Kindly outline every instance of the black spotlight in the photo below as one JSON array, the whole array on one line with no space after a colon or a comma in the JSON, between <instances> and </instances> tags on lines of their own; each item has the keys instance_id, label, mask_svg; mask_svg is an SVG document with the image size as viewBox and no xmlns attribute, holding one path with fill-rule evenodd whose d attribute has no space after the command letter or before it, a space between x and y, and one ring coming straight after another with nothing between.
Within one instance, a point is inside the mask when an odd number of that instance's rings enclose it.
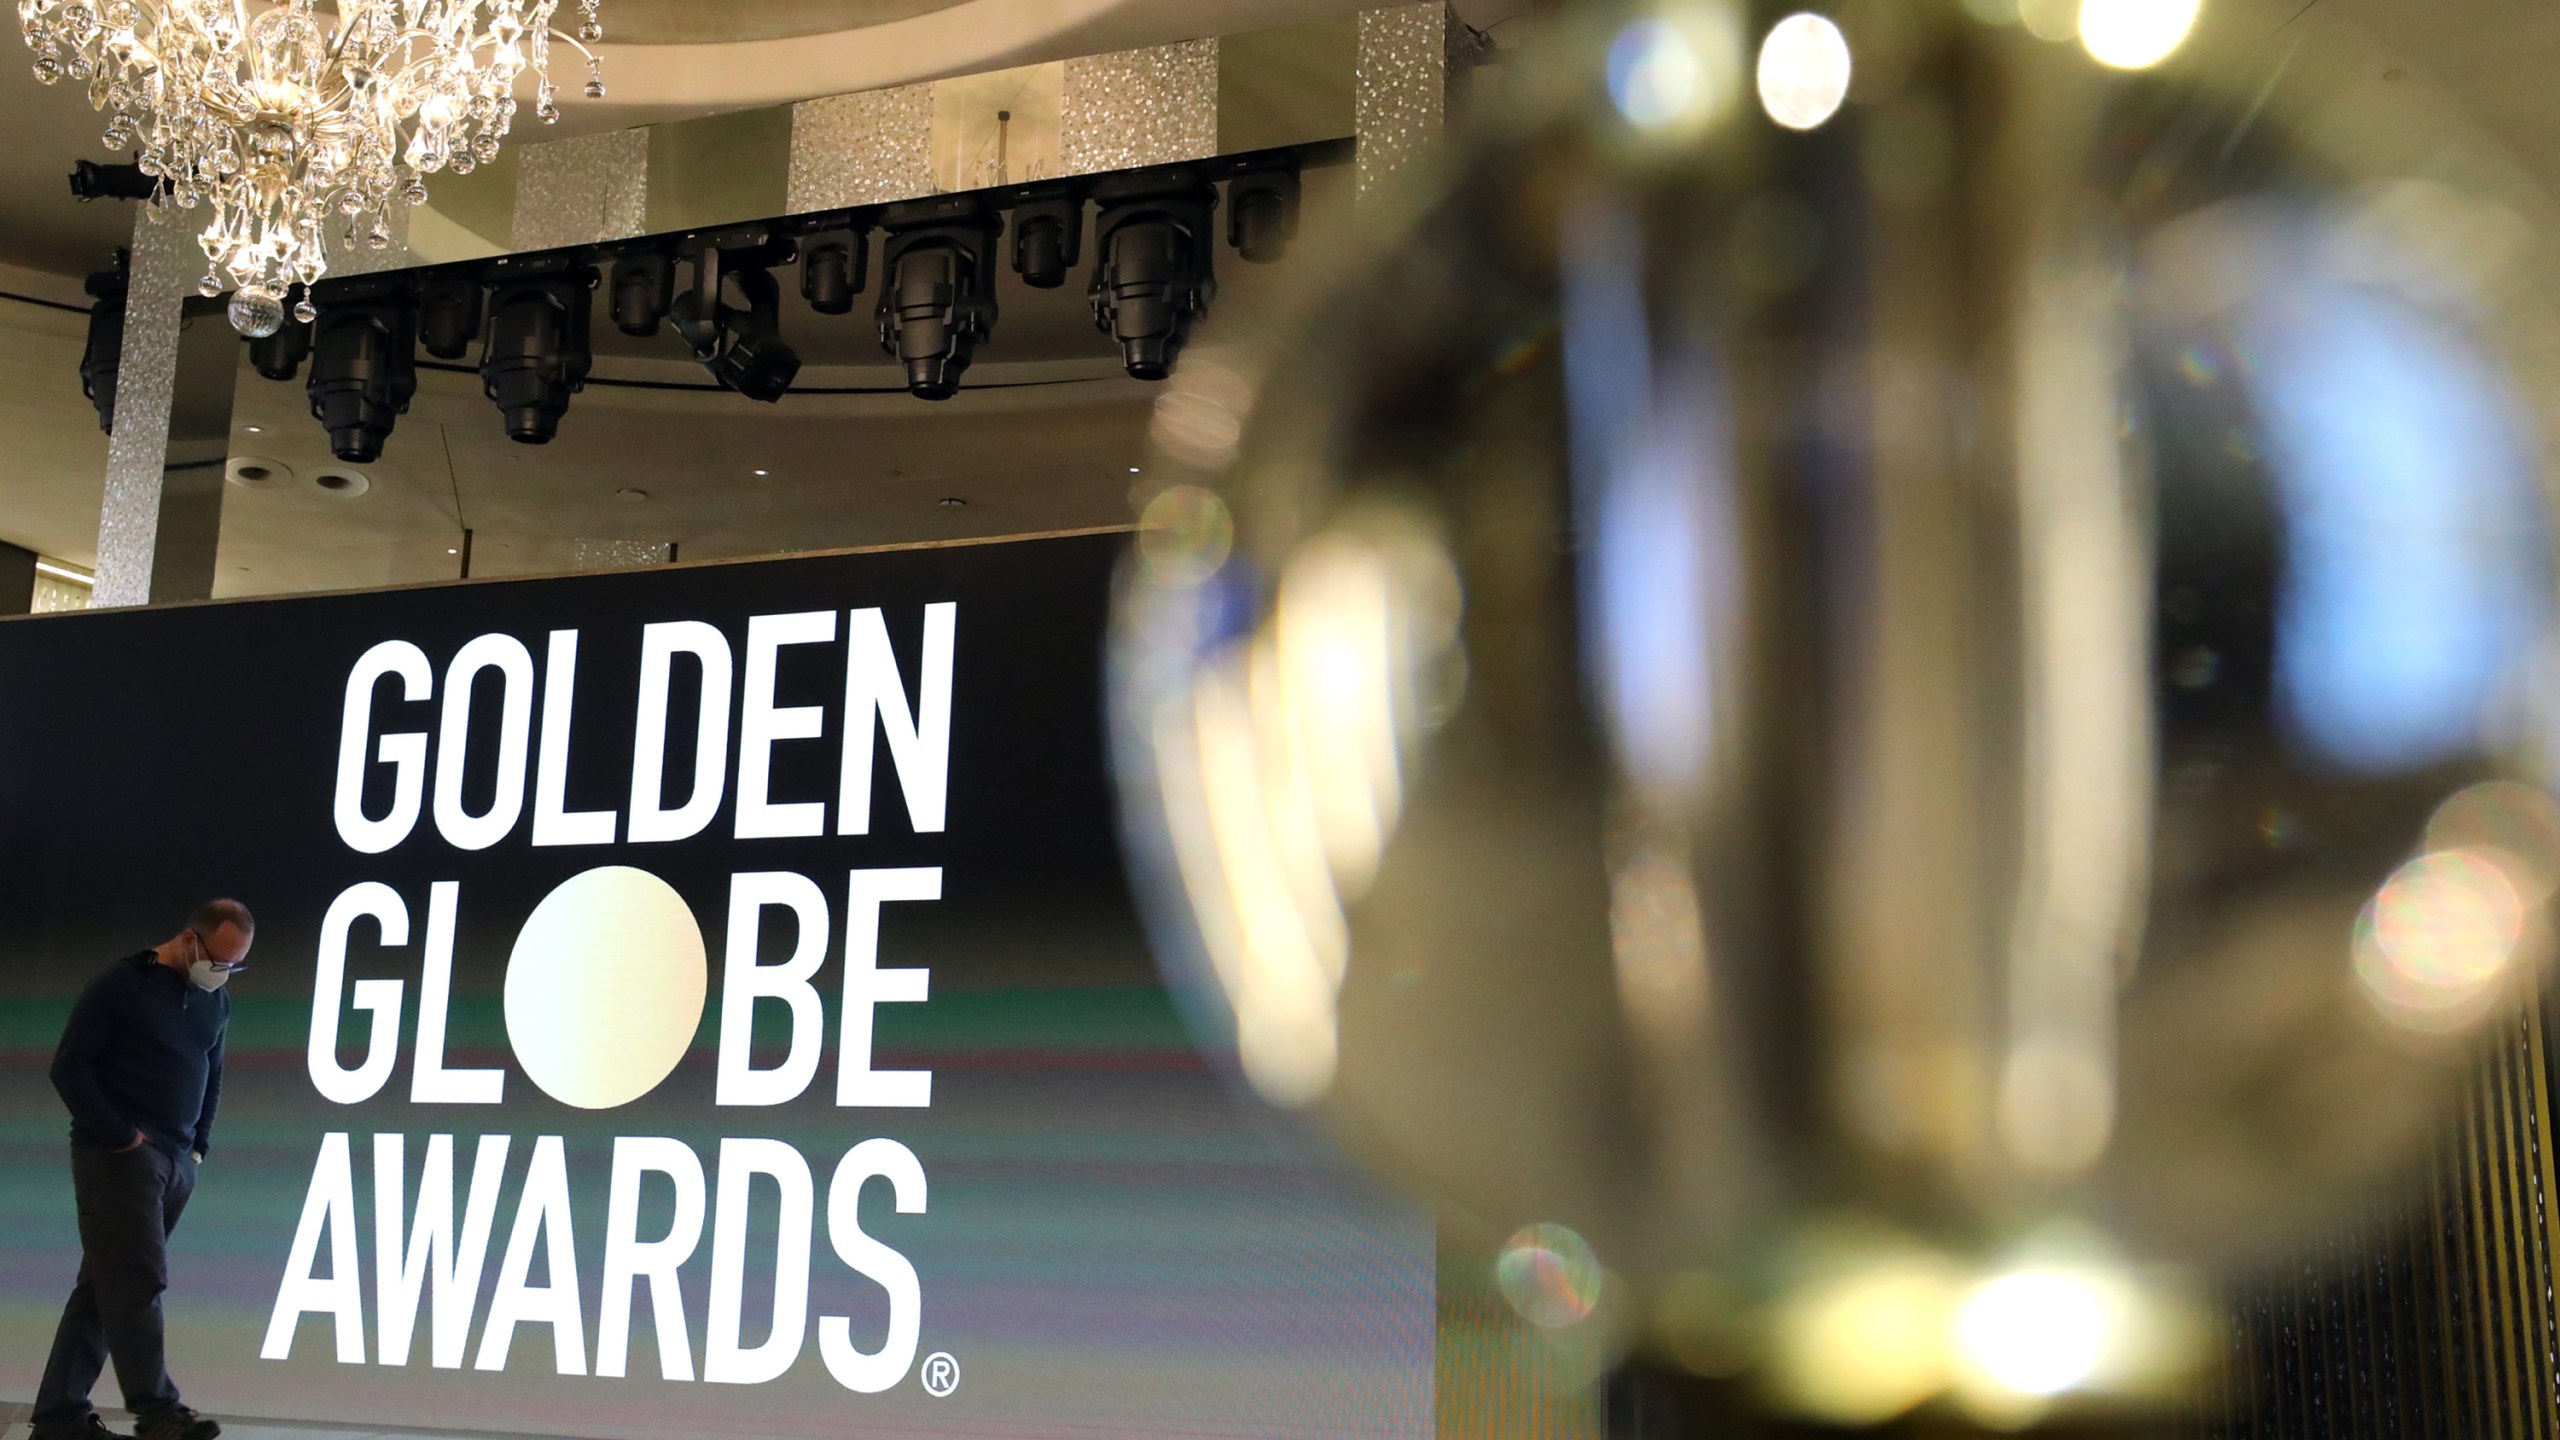
<instances>
[{"instance_id":1,"label":"black spotlight","mask_svg":"<svg viewBox=\"0 0 2560 1440\"><path fill-rule=\"evenodd\" d=\"M852 312L857 295L867 286L868 228L848 226L828 229L808 235L799 241L800 292L804 300L819 314L840 315Z\"/></svg>"},{"instance_id":2,"label":"black spotlight","mask_svg":"<svg viewBox=\"0 0 2560 1440\"><path fill-rule=\"evenodd\" d=\"M589 329L595 270L582 263L558 260L519 268L503 262L491 275L487 328L480 370L486 396L500 408L507 437L520 443L546 444L554 437L572 395L582 388L591 368Z\"/></svg>"},{"instance_id":3,"label":"black spotlight","mask_svg":"<svg viewBox=\"0 0 2560 1440\"><path fill-rule=\"evenodd\" d=\"M119 247L114 253L113 267L88 275L83 289L95 299L88 316L85 346L79 369L83 393L95 406L101 431L112 435L129 278L129 250Z\"/></svg>"},{"instance_id":4,"label":"black spotlight","mask_svg":"<svg viewBox=\"0 0 2560 1440\"><path fill-rule=\"evenodd\" d=\"M610 311L615 325L623 334L637 338L655 337L672 301L674 264L671 256L655 250L622 254L615 259L611 279Z\"/></svg>"},{"instance_id":5,"label":"black spotlight","mask_svg":"<svg viewBox=\"0 0 2560 1440\"><path fill-rule=\"evenodd\" d=\"M800 367L799 358L779 335L779 287L770 269L793 258L793 244L756 229L687 240L683 254L690 267L687 288L675 298L668 317L715 382L749 398L772 404L788 390Z\"/></svg>"},{"instance_id":6,"label":"black spotlight","mask_svg":"<svg viewBox=\"0 0 2560 1440\"><path fill-rule=\"evenodd\" d=\"M1297 234L1301 191L1297 158L1291 155L1267 168L1257 166L1237 176L1228 186L1228 241L1246 261L1265 264L1280 261Z\"/></svg>"},{"instance_id":7,"label":"black spotlight","mask_svg":"<svg viewBox=\"0 0 2560 1440\"><path fill-rule=\"evenodd\" d=\"M1096 239L1099 260L1089 292L1097 327L1119 343L1127 373L1141 380L1161 380L1170 375L1194 322L1206 314L1215 295L1213 222L1217 193L1187 166L1113 177L1096 188Z\"/></svg>"},{"instance_id":8,"label":"black spotlight","mask_svg":"<svg viewBox=\"0 0 2560 1440\"><path fill-rule=\"evenodd\" d=\"M312 351L313 325L289 319L275 331L265 336L251 338L248 343L249 358L254 369L266 379L282 382L294 379L302 362Z\"/></svg>"},{"instance_id":9,"label":"black spotlight","mask_svg":"<svg viewBox=\"0 0 2560 1440\"><path fill-rule=\"evenodd\" d=\"M1083 220L1082 199L1070 192L1058 191L1025 200L1014 209L1011 267L1030 286L1044 290L1063 286L1071 268L1080 261Z\"/></svg>"},{"instance_id":10,"label":"black spotlight","mask_svg":"<svg viewBox=\"0 0 2560 1440\"><path fill-rule=\"evenodd\" d=\"M396 280L353 281L313 296L318 313L312 327L311 369L307 387L313 413L327 431L333 456L342 461L361 464L377 459L398 415L405 412L416 389L414 362L416 307Z\"/></svg>"},{"instance_id":11,"label":"black spotlight","mask_svg":"<svg viewBox=\"0 0 2560 1440\"><path fill-rule=\"evenodd\" d=\"M883 291L876 314L883 348L902 361L911 395L941 401L955 394L977 344L988 336L997 318L994 264L1004 222L973 199L953 197L893 205L884 216Z\"/></svg>"},{"instance_id":12,"label":"black spotlight","mask_svg":"<svg viewBox=\"0 0 2560 1440\"><path fill-rule=\"evenodd\" d=\"M84 201L99 199L148 200L157 192L158 182L143 172L138 165L129 163L106 164L80 159L68 178L71 191L77 199Z\"/></svg>"},{"instance_id":13,"label":"black spotlight","mask_svg":"<svg viewBox=\"0 0 2560 1440\"><path fill-rule=\"evenodd\" d=\"M461 359L481 330L483 300L482 288L472 276L443 272L425 277L419 288L419 337L422 347L433 356L446 360Z\"/></svg>"}]
</instances>

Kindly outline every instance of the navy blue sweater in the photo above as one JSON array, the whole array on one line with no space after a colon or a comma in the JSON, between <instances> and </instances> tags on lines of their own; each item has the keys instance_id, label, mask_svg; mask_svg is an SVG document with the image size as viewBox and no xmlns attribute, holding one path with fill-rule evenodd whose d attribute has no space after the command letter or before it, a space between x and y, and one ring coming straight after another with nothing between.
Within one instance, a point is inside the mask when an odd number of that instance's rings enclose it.
<instances>
[{"instance_id":1,"label":"navy blue sweater","mask_svg":"<svg viewBox=\"0 0 2560 1440\"><path fill-rule=\"evenodd\" d=\"M137 1129L167 1153L206 1152L220 1094L229 996L198 989L184 973L159 964L154 952L146 951L114 963L87 986L72 1009L49 1074L71 1113L73 1144L114 1150L130 1144Z\"/></svg>"}]
</instances>

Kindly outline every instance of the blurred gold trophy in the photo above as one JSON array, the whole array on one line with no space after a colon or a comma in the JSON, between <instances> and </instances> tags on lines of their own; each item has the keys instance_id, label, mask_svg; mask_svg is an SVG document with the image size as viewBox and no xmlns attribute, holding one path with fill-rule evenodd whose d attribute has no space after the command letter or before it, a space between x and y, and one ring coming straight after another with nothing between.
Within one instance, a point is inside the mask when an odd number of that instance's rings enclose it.
<instances>
[{"instance_id":1,"label":"blurred gold trophy","mask_svg":"<svg viewBox=\"0 0 2560 1440\"><path fill-rule=\"evenodd\" d=\"M1250 358L1204 351L1158 407L1156 482L1124 591L1114 663L1125 809L1167 957L1260 1095L1320 1114L1358 1157L1431 1199L1449 1232L1483 1246L1526 1320L1664 1370L1714 1377L1740 1410L1850 1428L1911 1416L2002 1428L2142 1412L2181 1385L2220 1282L2396 1192L2452 1109L2466 1068L2533 997L2559 865L2551 534L2534 400L2553 392L2547 203L2438 108L2342 99L2373 55L2290 4L2179 0L1874 0L1810 14L1697 0L1574 10L1542 76L1515 77L1436 188L1344 252L1296 329Z\"/></svg>"}]
</instances>

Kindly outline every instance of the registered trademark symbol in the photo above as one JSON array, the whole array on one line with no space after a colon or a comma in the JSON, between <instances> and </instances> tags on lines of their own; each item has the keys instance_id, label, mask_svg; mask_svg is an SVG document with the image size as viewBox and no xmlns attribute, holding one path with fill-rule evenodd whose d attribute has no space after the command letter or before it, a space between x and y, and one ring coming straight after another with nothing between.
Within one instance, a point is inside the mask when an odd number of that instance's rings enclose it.
<instances>
[{"instance_id":1,"label":"registered trademark symbol","mask_svg":"<svg viewBox=\"0 0 2560 1440\"><path fill-rule=\"evenodd\" d=\"M945 1397L956 1391L960 1383L960 1365L949 1352L934 1352L924 1361L921 1371L921 1383L928 1394L937 1397Z\"/></svg>"}]
</instances>

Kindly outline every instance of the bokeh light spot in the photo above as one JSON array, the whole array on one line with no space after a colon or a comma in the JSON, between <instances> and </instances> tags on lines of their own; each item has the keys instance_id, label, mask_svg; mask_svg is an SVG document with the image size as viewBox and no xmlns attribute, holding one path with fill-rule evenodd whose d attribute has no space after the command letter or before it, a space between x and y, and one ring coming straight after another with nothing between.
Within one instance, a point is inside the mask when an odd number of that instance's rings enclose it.
<instances>
[{"instance_id":1,"label":"bokeh light spot","mask_svg":"<svg viewBox=\"0 0 2560 1440\"><path fill-rule=\"evenodd\" d=\"M2016 0L2011 7L2016 18L2031 35L2048 42L2064 42L2076 38L2079 32L2079 0Z\"/></svg>"},{"instance_id":2,"label":"bokeh light spot","mask_svg":"<svg viewBox=\"0 0 2560 1440\"><path fill-rule=\"evenodd\" d=\"M2499 851L2478 848L2430 851L2404 864L2386 881L2360 915L2352 944L2356 975L2387 1018L2414 1030L2452 1030L2473 1020L2519 950L2527 909Z\"/></svg>"},{"instance_id":3,"label":"bokeh light spot","mask_svg":"<svg viewBox=\"0 0 2560 1440\"><path fill-rule=\"evenodd\" d=\"M1801 11L1778 21L1765 38L1758 58L1757 86L1762 105L1772 120L1790 129L1809 130L1819 126L1837 112L1848 94L1853 60L1843 32L1829 18Z\"/></svg>"},{"instance_id":4,"label":"bokeh light spot","mask_svg":"<svg viewBox=\"0 0 2560 1440\"><path fill-rule=\"evenodd\" d=\"M1956 1312L1954 1335L1957 1358L1963 1368L2000 1389L2019 1396L2052 1397L2085 1385L2097 1372L2122 1325L2122 1301L2100 1277L2061 1270L2023 1270L1993 1277L1974 1287Z\"/></svg>"},{"instance_id":5,"label":"bokeh light spot","mask_svg":"<svg viewBox=\"0 0 2560 1440\"><path fill-rule=\"evenodd\" d=\"M1663 20L1637 20L1623 29L1611 47L1608 64L1610 95L1622 115L1639 129L1654 130L1675 126L1704 107L1709 80L1701 57L1679 29Z\"/></svg>"},{"instance_id":6,"label":"bokeh light spot","mask_svg":"<svg viewBox=\"0 0 2560 1440\"><path fill-rule=\"evenodd\" d=\"M1137 544L1141 561L1158 582L1173 585L1197 585L1217 573L1231 554L1234 532L1232 516L1222 498L1198 486L1174 485L1153 496L1141 511Z\"/></svg>"},{"instance_id":7,"label":"bokeh light spot","mask_svg":"<svg viewBox=\"0 0 2560 1440\"><path fill-rule=\"evenodd\" d=\"M2433 815L2426 830L2426 848L2435 851L2463 849L2496 851L2502 868L2528 906L2540 904L2560 888L2560 806L2543 790L2515 782L2497 781L2468 786L2448 799Z\"/></svg>"},{"instance_id":8,"label":"bokeh light spot","mask_svg":"<svg viewBox=\"0 0 2560 1440\"><path fill-rule=\"evenodd\" d=\"M1603 1269L1595 1252L1577 1231L1557 1224L1538 1224L1524 1228L1508 1241L1495 1262L1495 1277L1500 1290L1516 1312L1532 1324L1551 1329L1573 1325L1589 1318L1598 1303L1603 1281Z\"/></svg>"},{"instance_id":9,"label":"bokeh light spot","mask_svg":"<svg viewBox=\"0 0 2560 1440\"><path fill-rule=\"evenodd\" d=\"M2202 0L2083 0L2079 17L2080 41L2092 57L2108 67L2131 70L2149 68L2168 58L2182 45L2196 24Z\"/></svg>"},{"instance_id":10,"label":"bokeh light spot","mask_svg":"<svg viewBox=\"0 0 2560 1440\"><path fill-rule=\"evenodd\" d=\"M1888 1251L1848 1260L1786 1296L1776 1311L1772 1381L1784 1402L1799 1413L1839 1425L1872 1425L1894 1417L1937 1394L1946 1385L1949 1320L1960 1289L1955 1271L1941 1258L1921 1252Z\"/></svg>"}]
</instances>

